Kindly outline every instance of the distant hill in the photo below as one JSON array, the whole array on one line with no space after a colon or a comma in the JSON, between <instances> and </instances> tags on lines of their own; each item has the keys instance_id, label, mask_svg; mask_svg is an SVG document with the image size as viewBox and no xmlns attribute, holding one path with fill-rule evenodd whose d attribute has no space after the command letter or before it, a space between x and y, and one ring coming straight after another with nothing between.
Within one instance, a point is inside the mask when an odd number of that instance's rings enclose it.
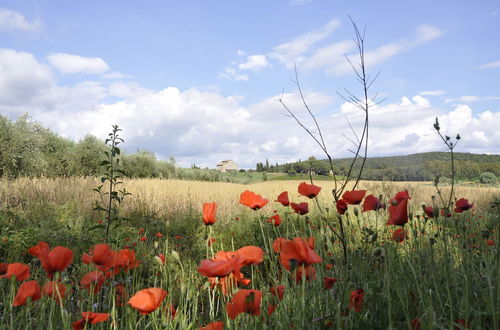
<instances>
[{"instance_id":1,"label":"distant hill","mask_svg":"<svg viewBox=\"0 0 500 330\"><path fill-rule=\"evenodd\" d=\"M401 156L379 157L367 158L364 168L362 178L368 180L413 181L429 181L434 179L436 175L449 178L451 175L450 154L446 152L430 152ZM466 180L476 180L482 172L491 172L500 178L500 155L475 154L471 153L455 153L455 161L456 175L457 179ZM292 174L307 171L311 169L318 174L328 174L330 169L329 165L327 160L317 160L311 157L306 161L301 161L288 164L272 166L274 171L279 172L284 172ZM334 160L333 163L336 174L343 175L347 174L352 158ZM354 167L354 173L358 173L362 161L358 159Z\"/></svg>"}]
</instances>

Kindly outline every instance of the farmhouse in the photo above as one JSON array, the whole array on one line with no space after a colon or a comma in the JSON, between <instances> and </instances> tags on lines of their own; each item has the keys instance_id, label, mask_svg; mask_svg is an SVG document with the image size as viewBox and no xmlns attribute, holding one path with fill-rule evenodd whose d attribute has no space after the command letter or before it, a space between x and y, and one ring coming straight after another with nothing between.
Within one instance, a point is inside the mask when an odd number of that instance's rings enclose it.
<instances>
[{"instance_id":1,"label":"farmhouse","mask_svg":"<svg viewBox=\"0 0 500 330\"><path fill-rule=\"evenodd\" d=\"M239 167L234 161L230 160L224 160L217 164L217 170L221 172L234 171L238 171Z\"/></svg>"}]
</instances>

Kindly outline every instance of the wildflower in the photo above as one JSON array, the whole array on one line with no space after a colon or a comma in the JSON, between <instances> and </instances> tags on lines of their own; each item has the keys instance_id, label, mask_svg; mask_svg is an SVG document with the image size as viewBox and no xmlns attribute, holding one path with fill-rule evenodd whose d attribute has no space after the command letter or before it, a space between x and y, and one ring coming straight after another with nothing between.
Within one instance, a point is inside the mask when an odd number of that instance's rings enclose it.
<instances>
[{"instance_id":1,"label":"wildflower","mask_svg":"<svg viewBox=\"0 0 500 330\"><path fill-rule=\"evenodd\" d=\"M270 293L275 296L280 300L282 300L284 296L285 290L285 288L282 284L281 286L273 287L270 288Z\"/></svg>"},{"instance_id":2,"label":"wildflower","mask_svg":"<svg viewBox=\"0 0 500 330\"><path fill-rule=\"evenodd\" d=\"M333 269L333 265L330 263L329 263L325 265L325 269L328 270L329 270Z\"/></svg>"},{"instance_id":3,"label":"wildflower","mask_svg":"<svg viewBox=\"0 0 500 330\"><path fill-rule=\"evenodd\" d=\"M94 324L103 322L107 321L110 315L110 313L102 313L86 312L82 312L82 319L74 322L72 324L72 328L75 330L80 330L85 328L86 323Z\"/></svg>"},{"instance_id":4,"label":"wildflower","mask_svg":"<svg viewBox=\"0 0 500 330\"><path fill-rule=\"evenodd\" d=\"M33 281L24 282L19 288L14 299L13 304L14 307L26 304L29 297L32 302L37 300L41 298L41 291L38 282L33 280Z\"/></svg>"},{"instance_id":5,"label":"wildflower","mask_svg":"<svg viewBox=\"0 0 500 330\"><path fill-rule=\"evenodd\" d=\"M267 315L270 316L273 314L276 309L276 305L272 304L270 304L269 306L268 304Z\"/></svg>"},{"instance_id":6,"label":"wildflower","mask_svg":"<svg viewBox=\"0 0 500 330\"><path fill-rule=\"evenodd\" d=\"M223 330L224 326L224 325L223 321L215 321L217 322L212 322L208 324L204 327L200 327L200 330Z\"/></svg>"},{"instance_id":7,"label":"wildflower","mask_svg":"<svg viewBox=\"0 0 500 330\"><path fill-rule=\"evenodd\" d=\"M292 266L308 266L312 264L319 263L322 261L321 257L315 253L313 249L302 239L298 238L294 238L293 241L287 241L283 242L283 243L280 255L280 262L287 270L291 270Z\"/></svg>"},{"instance_id":8,"label":"wildflower","mask_svg":"<svg viewBox=\"0 0 500 330\"><path fill-rule=\"evenodd\" d=\"M288 193L287 191L283 191L283 192L279 194L276 201L280 203L284 206L289 206L290 202L289 201Z\"/></svg>"},{"instance_id":9,"label":"wildflower","mask_svg":"<svg viewBox=\"0 0 500 330\"><path fill-rule=\"evenodd\" d=\"M120 269L126 271L130 270L131 269L136 268L139 266L139 262L136 258L136 255L134 250L127 249L123 249L117 252L116 253L116 257L114 265L115 269L115 273L117 273Z\"/></svg>"},{"instance_id":10,"label":"wildflower","mask_svg":"<svg viewBox=\"0 0 500 330\"><path fill-rule=\"evenodd\" d=\"M261 312L260 310L260 306L262 298L262 293L258 290L250 290L242 289L238 291L226 305L227 314L230 318L234 320L239 314L243 313L247 313L259 316Z\"/></svg>"},{"instance_id":11,"label":"wildflower","mask_svg":"<svg viewBox=\"0 0 500 330\"><path fill-rule=\"evenodd\" d=\"M457 213L461 213L468 210L474 206L473 204L469 204L468 200L464 198L460 198L462 199L457 200L455 204L456 207L455 207L454 211Z\"/></svg>"},{"instance_id":12,"label":"wildflower","mask_svg":"<svg viewBox=\"0 0 500 330\"><path fill-rule=\"evenodd\" d=\"M209 238L207 241L207 245L209 246L213 246L211 245L216 242L216 239L214 238Z\"/></svg>"},{"instance_id":13,"label":"wildflower","mask_svg":"<svg viewBox=\"0 0 500 330\"><path fill-rule=\"evenodd\" d=\"M344 200L349 204L353 205L357 205L361 203L362 200L366 193L366 190L355 190L351 191L347 191L343 193L342 198Z\"/></svg>"},{"instance_id":14,"label":"wildflower","mask_svg":"<svg viewBox=\"0 0 500 330\"><path fill-rule=\"evenodd\" d=\"M0 263L0 275L4 275L7 271L8 265L10 264L4 263Z\"/></svg>"},{"instance_id":15,"label":"wildflower","mask_svg":"<svg viewBox=\"0 0 500 330\"><path fill-rule=\"evenodd\" d=\"M349 303L349 309L354 309L357 313L361 312L362 307L364 298L364 290L362 289L359 289L351 291Z\"/></svg>"},{"instance_id":16,"label":"wildflower","mask_svg":"<svg viewBox=\"0 0 500 330\"><path fill-rule=\"evenodd\" d=\"M279 226L281 223L281 219L279 215L280 214L276 214L274 215L266 221L269 223L271 223L275 226Z\"/></svg>"},{"instance_id":17,"label":"wildflower","mask_svg":"<svg viewBox=\"0 0 500 330\"><path fill-rule=\"evenodd\" d=\"M58 302L60 302L59 297L60 295L61 299L64 299L66 290L66 286L63 284L59 282L53 281L49 281L44 285L43 290L43 295L45 296L49 296L56 300Z\"/></svg>"},{"instance_id":18,"label":"wildflower","mask_svg":"<svg viewBox=\"0 0 500 330\"><path fill-rule=\"evenodd\" d=\"M324 277L323 279L324 289L327 290L332 288L335 283L336 283L337 279L332 277Z\"/></svg>"},{"instance_id":19,"label":"wildflower","mask_svg":"<svg viewBox=\"0 0 500 330\"><path fill-rule=\"evenodd\" d=\"M283 245L288 240L280 237L274 240L272 245L273 249L274 252L279 253L282 251Z\"/></svg>"},{"instance_id":20,"label":"wildflower","mask_svg":"<svg viewBox=\"0 0 500 330\"><path fill-rule=\"evenodd\" d=\"M217 204L215 203L204 203L203 206L203 221L205 225L212 225L215 223L216 219Z\"/></svg>"},{"instance_id":21,"label":"wildflower","mask_svg":"<svg viewBox=\"0 0 500 330\"><path fill-rule=\"evenodd\" d=\"M300 214L298 215L303 215L308 213L309 212L308 208L308 204L307 202L303 202L298 204L294 203L290 203L290 205L294 211L294 212Z\"/></svg>"},{"instance_id":22,"label":"wildflower","mask_svg":"<svg viewBox=\"0 0 500 330\"><path fill-rule=\"evenodd\" d=\"M145 231L145 229L144 228L140 228L138 232L138 235L141 236Z\"/></svg>"},{"instance_id":23,"label":"wildflower","mask_svg":"<svg viewBox=\"0 0 500 330\"><path fill-rule=\"evenodd\" d=\"M308 184L304 182L303 182L298 186L298 190L299 194L305 196L309 198L313 198L317 196L321 190L321 187L312 184Z\"/></svg>"},{"instance_id":24,"label":"wildflower","mask_svg":"<svg viewBox=\"0 0 500 330\"><path fill-rule=\"evenodd\" d=\"M235 251L234 253L238 255L242 256L246 259L243 263L244 265L259 264L263 262L263 251L260 247L252 246L245 246Z\"/></svg>"},{"instance_id":25,"label":"wildflower","mask_svg":"<svg viewBox=\"0 0 500 330\"><path fill-rule=\"evenodd\" d=\"M416 330L420 330L421 328L421 323L419 319L417 318L410 320L410 325L411 329Z\"/></svg>"},{"instance_id":26,"label":"wildflower","mask_svg":"<svg viewBox=\"0 0 500 330\"><path fill-rule=\"evenodd\" d=\"M89 292L93 292L95 294L100 291L100 290L106 279L105 274L101 271L97 270L85 274L80 282L81 285L86 288Z\"/></svg>"},{"instance_id":27,"label":"wildflower","mask_svg":"<svg viewBox=\"0 0 500 330\"><path fill-rule=\"evenodd\" d=\"M398 228L400 229L395 230L392 236L392 240L397 241L395 242L402 243L406 238L407 240L407 234L405 230L402 228Z\"/></svg>"},{"instance_id":28,"label":"wildflower","mask_svg":"<svg viewBox=\"0 0 500 330\"><path fill-rule=\"evenodd\" d=\"M431 205L427 206L423 206L424 213L425 213L427 217L432 218L434 218L434 213L433 206Z\"/></svg>"},{"instance_id":29,"label":"wildflower","mask_svg":"<svg viewBox=\"0 0 500 330\"><path fill-rule=\"evenodd\" d=\"M247 206L254 210L260 209L261 208L265 206L268 202L268 200L257 194L251 191L247 190L246 190L240 194L240 204Z\"/></svg>"},{"instance_id":30,"label":"wildflower","mask_svg":"<svg viewBox=\"0 0 500 330\"><path fill-rule=\"evenodd\" d=\"M146 236L142 236L139 240L139 241L143 242L147 240L147 237Z\"/></svg>"},{"instance_id":31,"label":"wildflower","mask_svg":"<svg viewBox=\"0 0 500 330\"><path fill-rule=\"evenodd\" d=\"M154 235L158 238L162 238L163 236L164 235L160 232L159 232Z\"/></svg>"},{"instance_id":32,"label":"wildflower","mask_svg":"<svg viewBox=\"0 0 500 330\"><path fill-rule=\"evenodd\" d=\"M69 265L73 260L73 252L69 249L65 247L61 246L57 246L50 250L49 245L45 242L39 242L39 244L33 247L28 250L29 254L38 257L44 269L47 273L48 279L52 279L54 273L58 271L64 271Z\"/></svg>"},{"instance_id":33,"label":"wildflower","mask_svg":"<svg viewBox=\"0 0 500 330\"><path fill-rule=\"evenodd\" d=\"M392 199L391 204L388 209L390 215L388 220L387 225L397 225L401 226L408 222L408 211L407 209L409 196L407 191L404 191L397 193L393 200Z\"/></svg>"},{"instance_id":34,"label":"wildflower","mask_svg":"<svg viewBox=\"0 0 500 330\"><path fill-rule=\"evenodd\" d=\"M382 203L381 203L379 199L374 196L375 195L369 194L371 195L366 196L362 206L362 212L371 211L371 210L376 211L381 208L385 209L385 205Z\"/></svg>"},{"instance_id":35,"label":"wildflower","mask_svg":"<svg viewBox=\"0 0 500 330\"><path fill-rule=\"evenodd\" d=\"M239 270L242 266L245 261L244 257L236 254L229 258L225 258L220 255L215 257L217 258L210 260L202 260L198 268L198 272L202 275L208 277L224 277L235 271L239 272Z\"/></svg>"},{"instance_id":36,"label":"wildflower","mask_svg":"<svg viewBox=\"0 0 500 330\"><path fill-rule=\"evenodd\" d=\"M26 265L22 263L11 263L13 264L8 264L5 274L1 275L0 277L3 278L7 278L9 279L15 276L17 281L21 282L29 278L30 276L30 271L29 266Z\"/></svg>"},{"instance_id":37,"label":"wildflower","mask_svg":"<svg viewBox=\"0 0 500 330\"><path fill-rule=\"evenodd\" d=\"M110 269L115 266L116 258L116 252L112 251L108 244L96 244L94 247L91 255L84 253L81 258L82 262L86 264L93 263L97 266L98 269L104 272Z\"/></svg>"},{"instance_id":38,"label":"wildflower","mask_svg":"<svg viewBox=\"0 0 500 330\"><path fill-rule=\"evenodd\" d=\"M337 212L342 215L346 212L348 208L348 203L343 199L341 199L336 202L336 204Z\"/></svg>"},{"instance_id":39,"label":"wildflower","mask_svg":"<svg viewBox=\"0 0 500 330\"><path fill-rule=\"evenodd\" d=\"M125 286L121 284L118 284L115 288L115 302L117 306L123 306L128 297L128 294Z\"/></svg>"},{"instance_id":40,"label":"wildflower","mask_svg":"<svg viewBox=\"0 0 500 330\"><path fill-rule=\"evenodd\" d=\"M183 237L180 235L175 235L174 238L178 240L181 240Z\"/></svg>"},{"instance_id":41,"label":"wildflower","mask_svg":"<svg viewBox=\"0 0 500 330\"><path fill-rule=\"evenodd\" d=\"M166 291L160 288L149 288L138 291L134 296L129 299L128 303L131 307L135 309L144 315L148 314L156 310L160 305L167 295Z\"/></svg>"}]
</instances>

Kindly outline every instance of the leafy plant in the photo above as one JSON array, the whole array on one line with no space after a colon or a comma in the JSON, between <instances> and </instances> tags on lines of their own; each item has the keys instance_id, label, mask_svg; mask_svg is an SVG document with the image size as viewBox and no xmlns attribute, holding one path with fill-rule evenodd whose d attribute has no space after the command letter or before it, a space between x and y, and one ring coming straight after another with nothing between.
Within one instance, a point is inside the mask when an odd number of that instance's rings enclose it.
<instances>
[{"instance_id":1,"label":"leafy plant","mask_svg":"<svg viewBox=\"0 0 500 330\"><path fill-rule=\"evenodd\" d=\"M100 200L95 201L95 207L92 209L100 213L105 212L105 224L100 224L93 227L93 229L97 228L101 228L105 229L105 237L108 238L111 225L113 223L115 228L121 225L126 218L120 217L119 209L126 196L131 195L125 188L121 189L116 188L123 184L122 179L126 174L121 168L120 159L121 151L118 145L125 141L118 135L121 130L117 125L112 125L112 129L104 143L108 146L108 150L104 151L106 159L102 161L100 165L105 168L105 170L101 179L102 184L93 190L100 195Z\"/></svg>"},{"instance_id":2,"label":"leafy plant","mask_svg":"<svg viewBox=\"0 0 500 330\"><path fill-rule=\"evenodd\" d=\"M480 174L479 178L479 182L485 184L493 184L497 182L497 178L494 173L488 172L484 172Z\"/></svg>"}]
</instances>

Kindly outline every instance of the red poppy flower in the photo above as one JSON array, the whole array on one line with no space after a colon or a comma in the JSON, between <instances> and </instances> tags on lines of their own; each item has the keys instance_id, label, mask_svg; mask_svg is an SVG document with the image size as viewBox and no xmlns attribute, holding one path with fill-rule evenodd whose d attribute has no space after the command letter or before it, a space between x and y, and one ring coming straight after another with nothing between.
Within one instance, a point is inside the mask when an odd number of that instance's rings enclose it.
<instances>
[{"instance_id":1,"label":"red poppy flower","mask_svg":"<svg viewBox=\"0 0 500 330\"><path fill-rule=\"evenodd\" d=\"M406 190L398 192L393 199L398 203L402 201L403 200L407 199L411 199L407 190Z\"/></svg>"},{"instance_id":2,"label":"red poppy flower","mask_svg":"<svg viewBox=\"0 0 500 330\"><path fill-rule=\"evenodd\" d=\"M316 254L304 240L300 238L294 238L293 241L285 241L282 246L282 249L280 255L280 262L287 270L291 270L291 261L294 260L293 263L297 265L305 265L307 266L316 263L320 263L322 260L320 256Z\"/></svg>"},{"instance_id":3,"label":"red poppy flower","mask_svg":"<svg viewBox=\"0 0 500 330\"><path fill-rule=\"evenodd\" d=\"M89 292L93 292L95 294L100 291L100 290L106 279L105 274L101 271L97 270L85 274L80 282L81 285L86 288Z\"/></svg>"},{"instance_id":4,"label":"red poppy flower","mask_svg":"<svg viewBox=\"0 0 500 330\"><path fill-rule=\"evenodd\" d=\"M261 208L265 206L268 202L268 200L257 194L251 191L247 190L246 190L241 193L240 198L240 204L247 206L254 210L260 209Z\"/></svg>"},{"instance_id":5,"label":"red poppy flower","mask_svg":"<svg viewBox=\"0 0 500 330\"><path fill-rule=\"evenodd\" d=\"M315 280L316 278L316 270L313 266L307 265L300 265L295 271L295 277L296 283L301 283L304 276L306 281Z\"/></svg>"},{"instance_id":6,"label":"red poppy flower","mask_svg":"<svg viewBox=\"0 0 500 330\"><path fill-rule=\"evenodd\" d=\"M276 214L274 215L266 221L269 223L271 223L275 226L279 226L281 223L281 219L279 215L280 214Z\"/></svg>"},{"instance_id":7,"label":"red poppy flower","mask_svg":"<svg viewBox=\"0 0 500 330\"><path fill-rule=\"evenodd\" d=\"M261 312L260 310L260 306L262 298L262 294L260 290L250 290L242 289L238 291L226 305L227 314L230 318L234 320L239 314L244 313L248 313L254 315L259 316Z\"/></svg>"},{"instance_id":8,"label":"red poppy flower","mask_svg":"<svg viewBox=\"0 0 500 330\"><path fill-rule=\"evenodd\" d=\"M119 269L126 271L138 267L140 263L136 258L136 255L134 250L127 249L123 249L117 252L116 253L116 259L114 264L115 270L116 273Z\"/></svg>"},{"instance_id":9,"label":"red poppy flower","mask_svg":"<svg viewBox=\"0 0 500 330\"><path fill-rule=\"evenodd\" d=\"M464 319L458 319L453 322L457 325L454 325L454 329L459 330L465 329L469 329L469 325L467 323Z\"/></svg>"},{"instance_id":10,"label":"red poppy flower","mask_svg":"<svg viewBox=\"0 0 500 330\"><path fill-rule=\"evenodd\" d=\"M74 322L72 324L72 328L75 330L80 330L85 328L86 323L89 323L94 324L103 322L107 321L110 315L110 313L102 313L86 312L82 312L82 319Z\"/></svg>"},{"instance_id":11,"label":"red poppy flower","mask_svg":"<svg viewBox=\"0 0 500 330\"><path fill-rule=\"evenodd\" d=\"M272 245L273 249L274 252L279 253L282 251L283 246L284 242L288 241L289 240L279 237L274 240Z\"/></svg>"},{"instance_id":12,"label":"red poppy flower","mask_svg":"<svg viewBox=\"0 0 500 330\"><path fill-rule=\"evenodd\" d=\"M362 307L364 298L364 290L362 289L359 289L351 291L349 303L349 309L354 309L357 313L361 312Z\"/></svg>"},{"instance_id":13,"label":"red poppy flower","mask_svg":"<svg viewBox=\"0 0 500 330\"><path fill-rule=\"evenodd\" d=\"M411 329L416 330L420 330L421 328L421 323L419 319L417 317L416 319L412 319L410 322Z\"/></svg>"},{"instance_id":14,"label":"red poppy flower","mask_svg":"<svg viewBox=\"0 0 500 330\"><path fill-rule=\"evenodd\" d=\"M22 263L11 263L13 264L8 264L5 274L0 276L2 278L7 278L9 279L14 276L16 277L16 281L23 281L29 278L30 276L30 271L29 266L26 265Z\"/></svg>"},{"instance_id":15,"label":"red poppy flower","mask_svg":"<svg viewBox=\"0 0 500 330\"><path fill-rule=\"evenodd\" d=\"M144 315L148 314L156 310L160 305L167 295L166 291L160 288L149 288L138 291L134 296L129 299L128 303L131 307L135 309Z\"/></svg>"},{"instance_id":16,"label":"red poppy flower","mask_svg":"<svg viewBox=\"0 0 500 330\"><path fill-rule=\"evenodd\" d=\"M432 218L434 217L434 213L433 206L431 205L424 207L424 211L427 217Z\"/></svg>"},{"instance_id":17,"label":"red poppy flower","mask_svg":"<svg viewBox=\"0 0 500 330\"><path fill-rule=\"evenodd\" d=\"M212 203L204 203L203 206L203 221L205 225L212 225L215 223L216 219L217 204L214 202Z\"/></svg>"},{"instance_id":18,"label":"red poppy flower","mask_svg":"<svg viewBox=\"0 0 500 330\"><path fill-rule=\"evenodd\" d=\"M269 306L268 304L267 315L270 316L273 314L276 309L276 305L272 304L270 304Z\"/></svg>"},{"instance_id":19,"label":"red poppy flower","mask_svg":"<svg viewBox=\"0 0 500 330\"><path fill-rule=\"evenodd\" d=\"M177 312L177 310L172 303L169 303L167 307L167 313L170 313L169 317L173 320L173 318L174 320Z\"/></svg>"},{"instance_id":20,"label":"red poppy flower","mask_svg":"<svg viewBox=\"0 0 500 330\"><path fill-rule=\"evenodd\" d=\"M41 291L38 282L33 280L33 281L24 282L19 288L13 302L14 307L26 304L29 297L32 302L37 300L41 298Z\"/></svg>"},{"instance_id":21,"label":"red poppy flower","mask_svg":"<svg viewBox=\"0 0 500 330\"><path fill-rule=\"evenodd\" d=\"M325 267L326 270L330 270L333 269L333 265L330 263L328 264L326 264Z\"/></svg>"},{"instance_id":22,"label":"red poppy flower","mask_svg":"<svg viewBox=\"0 0 500 330\"><path fill-rule=\"evenodd\" d=\"M279 194L277 199L276 201L280 203L284 206L289 206L290 202L289 201L288 193L287 191L283 191L283 192Z\"/></svg>"},{"instance_id":23,"label":"red poppy flower","mask_svg":"<svg viewBox=\"0 0 500 330\"><path fill-rule=\"evenodd\" d=\"M402 199L397 206L392 205L388 207L389 213L390 215L388 220L387 225L397 225L402 226L406 223L408 222L408 211L407 209L408 199Z\"/></svg>"},{"instance_id":24,"label":"red poppy flower","mask_svg":"<svg viewBox=\"0 0 500 330\"><path fill-rule=\"evenodd\" d=\"M159 232L155 234L156 237L161 238L163 237L163 234L160 232Z\"/></svg>"},{"instance_id":25,"label":"red poppy flower","mask_svg":"<svg viewBox=\"0 0 500 330\"><path fill-rule=\"evenodd\" d=\"M495 241L491 239L488 239L487 242L486 242L488 246L495 246Z\"/></svg>"},{"instance_id":26,"label":"red poppy flower","mask_svg":"<svg viewBox=\"0 0 500 330\"><path fill-rule=\"evenodd\" d=\"M234 254L231 258L225 259L221 258L212 260L202 260L198 268L198 272L202 275L208 277L224 277L235 271L239 272L239 270L243 265L246 259L243 256Z\"/></svg>"},{"instance_id":27,"label":"red poppy flower","mask_svg":"<svg viewBox=\"0 0 500 330\"><path fill-rule=\"evenodd\" d=\"M395 242L402 243L406 238L407 240L407 234L405 230L402 228L398 228L400 229L395 230L392 236L392 240L397 241Z\"/></svg>"},{"instance_id":28,"label":"red poppy flower","mask_svg":"<svg viewBox=\"0 0 500 330\"><path fill-rule=\"evenodd\" d=\"M200 327L200 330L223 330L224 326L224 325L223 321L215 321L217 322L212 322L208 324L204 327Z\"/></svg>"},{"instance_id":29,"label":"red poppy flower","mask_svg":"<svg viewBox=\"0 0 500 330\"><path fill-rule=\"evenodd\" d=\"M336 204L337 212L342 215L348 210L348 203L343 199L341 199L336 202Z\"/></svg>"},{"instance_id":30,"label":"red poppy flower","mask_svg":"<svg viewBox=\"0 0 500 330\"><path fill-rule=\"evenodd\" d=\"M440 216L450 217L452 216L451 212L449 210L441 209L440 214L442 215Z\"/></svg>"},{"instance_id":31,"label":"red poppy flower","mask_svg":"<svg viewBox=\"0 0 500 330\"><path fill-rule=\"evenodd\" d=\"M461 213L464 211L466 211L473 207L473 204L469 204L468 200L464 198L460 198L462 199L457 200L455 204L456 207L455 207L454 211L457 213Z\"/></svg>"},{"instance_id":32,"label":"red poppy flower","mask_svg":"<svg viewBox=\"0 0 500 330\"><path fill-rule=\"evenodd\" d=\"M375 195L369 194L371 195L366 196L362 206L362 212L371 211L376 211L381 208L385 209L385 204L381 203L379 199L374 196Z\"/></svg>"},{"instance_id":33,"label":"red poppy flower","mask_svg":"<svg viewBox=\"0 0 500 330\"><path fill-rule=\"evenodd\" d=\"M347 203L352 205L356 205L360 204L362 200L366 193L366 190L354 190L352 191L347 191L343 193L342 197Z\"/></svg>"},{"instance_id":34,"label":"red poppy flower","mask_svg":"<svg viewBox=\"0 0 500 330\"><path fill-rule=\"evenodd\" d=\"M104 272L115 266L116 258L116 252L111 250L108 244L95 244L92 254L93 255L83 254L81 259L83 263L89 264L90 263L94 263L98 269Z\"/></svg>"},{"instance_id":35,"label":"red poppy flower","mask_svg":"<svg viewBox=\"0 0 500 330\"><path fill-rule=\"evenodd\" d=\"M263 256L264 252L263 251L260 247L254 246L245 246L235 251L235 254L237 254L244 257L246 259L243 263L244 265L259 264L263 262Z\"/></svg>"},{"instance_id":36,"label":"red poppy flower","mask_svg":"<svg viewBox=\"0 0 500 330\"><path fill-rule=\"evenodd\" d=\"M61 299L64 299L66 290L66 286L63 284L59 282L54 281L50 281L46 283L45 284L43 288L43 295L45 296L49 296L56 300L58 302L60 302L59 297L60 295Z\"/></svg>"},{"instance_id":37,"label":"red poppy flower","mask_svg":"<svg viewBox=\"0 0 500 330\"><path fill-rule=\"evenodd\" d=\"M123 306L125 302L128 298L128 295L126 287L124 285L118 284L115 288L115 302L117 306Z\"/></svg>"},{"instance_id":38,"label":"red poppy flower","mask_svg":"<svg viewBox=\"0 0 500 330\"><path fill-rule=\"evenodd\" d=\"M216 242L216 239L214 238L209 238L207 241L207 245L209 246L213 246L211 245Z\"/></svg>"},{"instance_id":39,"label":"red poppy flower","mask_svg":"<svg viewBox=\"0 0 500 330\"><path fill-rule=\"evenodd\" d=\"M332 288L335 283L336 283L337 279L332 277L324 277L323 279L324 289L327 290Z\"/></svg>"},{"instance_id":40,"label":"red poppy flower","mask_svg":"<svg viewBox=\"0 0 500 330\"><path fill-rule=\"evenodd\" d=\"M300 215L303 215L308 213L309 212L308 208L308 204L307 202L303 202L298 204L294 203L290 203L290 205L294 211Z\"/></svg>"},{"instance_id":41,"label":"red poppy flower","mask_svg":"<svg viewBox=\"0 0 500 330\"><path fill-rule=\"evenodd\" d=\"M7 271L8 265L7 263L0 263L0 275L4 275Z\"/></svg>"},{"instance_id":42,"label":"red poppy flower","mask_svg":"<svg viewBox=\"0 0 500 330\"><path fill-rule=\"evenodd\" d=\"M48 279L52 279L54 273L58 271L64 271L69 265L73 260L73 252L69 249L65 247L61 246L57 246L50 250L49 245L45 242L39 242L39 244L33 247L28 250L29 254L38 257L44 269L47 273Z\"/></svg>"},{"instance_id":43,"label":"red poppy flower","mask_svg":"<svg viewBox=\"0 0 500 330\"><path fill-rule=\"evenodd\" d=\"M273 287L270 288L270 293L275 296L278 297L279 300L282 300L284 296L285 290L285 288L282 284L281 286Z\"/></svg>"},{"instance_id":44,"label":"red poppy flower","mask_svg":"<svg viewBox=\"0 0 500 330\"><path fill-rule=\"evenodd\" d=\"M302 182L298 187L298 193L309 198L313 198L317 196L321 190L321 187L311 184L307 184L306 182Z\"/></svg>"}]
</instances>

